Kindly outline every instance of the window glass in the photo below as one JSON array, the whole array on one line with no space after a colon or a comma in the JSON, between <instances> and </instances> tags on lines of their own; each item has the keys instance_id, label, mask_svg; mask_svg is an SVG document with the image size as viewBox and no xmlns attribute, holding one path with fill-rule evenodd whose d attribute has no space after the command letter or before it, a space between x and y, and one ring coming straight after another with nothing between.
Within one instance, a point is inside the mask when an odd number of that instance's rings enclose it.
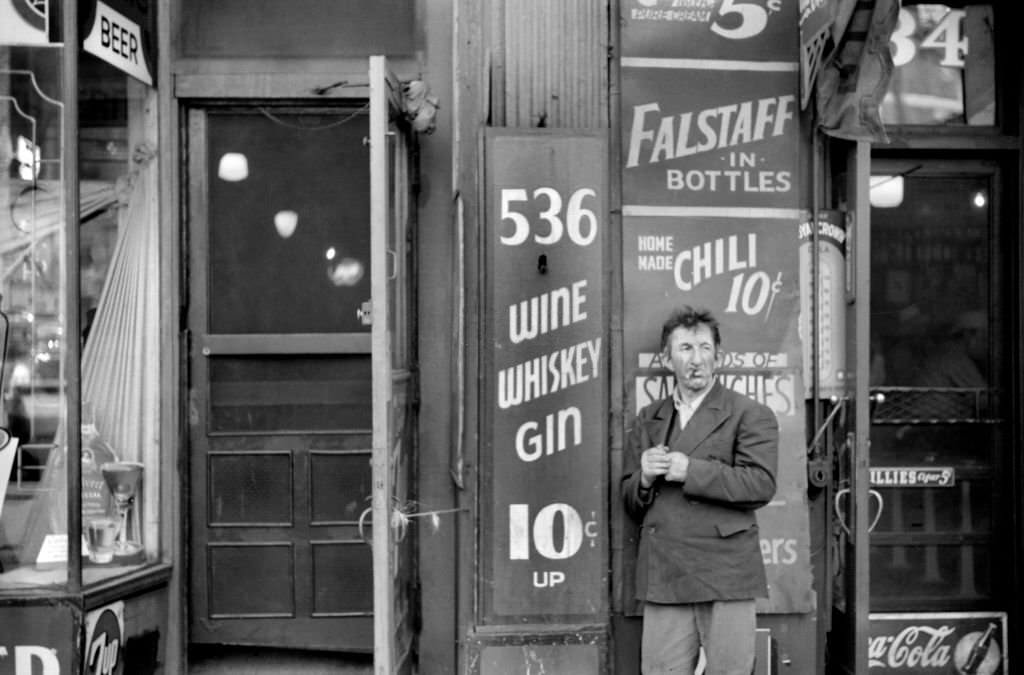
<instances>
[{"instance_id":1,"label":"window glass","mask_svg":"<svg viewBox=\"0 0 1024 675\"><path fill-rule=\"evenodd\" d=\"M995 124L995 73L993 53L993 13L991 5L972 5L957 9L939 4L908 4L899 10L899 20L890 42L895 67L887 94L881 107L882 119L886 124L903 124L991 126Z\"/></svg>"},{"instance_id":2,"label":"window glass","mask_svg":"<svg viewBox=\"0 0 1024 675\"><path fill-rule=\"evenodd\" d=\"M0 451L0 591L63 584L69 579L67 510L75 497L66 490L68 465L80 459L82 530L69 535L82 538L84 583L92 583L136 568L158 558L157 401L159 275L157 236L153 89L85 51L78 56L79 166L64 166L61 47L45 43L0 47L0 215L0 328L4 329L2 442L10 438ZM78 208L80 297L67 297L68 208ZM81 378L82 428L67 429L67 383ZM32 42L32 23L26 19L17 39L4 35L10 16L2 15L0 38ZM62 181L77 177L80 202L69 206ZM69 349L80 349L81 373L67 372ZM79 312L82 333L72 336L67 331L69 312ZM81 458L68 457L68 439L80 432Z\"/></svg>"},{"instance_id":3,"label":"window glass","mask_svg":"<svg viewBox=\"0 0 1024 675\"><path fill-rule=\"evenodd\" d=\"M83 575L85 584L126 572L158 558L158 430L159 279L156 147L155 89L89 53L82 53L79 60L79 171L81 198L79 241L81 382L81 440Z\"/></svg>"},{"instance_id":4,"label":"window glass","mask_svg":"<svg viewBox=\"0 0 1024 675\"><path fill-rule=\"evenodd\" d=\"M368 132L368 118L363 109L325 109L318 115L262 106L256 110L215 112L210 115L208 168L211 179L208 198L210 226L209 252L210 332L248 334L343 332L370 332L359 311L370 298L369 249L369 150L363 141Z\"/></svg>"},{"instance_id":5,"label":"window glass","mask_svg":"<svg viewBox=\"0 0 1024 675\"><path fill-rule=\"evenodd\" d=\"M62 48L48 43L45 8L37 15L28 11L0 14L0 65L0 265L0 336L4 343L2 370L2 422L0 456L0 591L67 581L65 512L59 506L66 503L66 474L57 437L64 421L63 373L65 292L64 244L65 228L61 141L64 107L61 100Z\"/></svg>"},{"instance_id":6,"label":"window glass","mask_svg":"<svg viewBox=\"0 0 1024 675\"><path fill-rule=\"evenodd\" d=\"M968 610L992 606L1001 593L998 519L1007 509L1001 489L1008 428L1004 397L1006 364L999 298L1001 259L992 207L994 181L992 173L929 174L924 171L872 177L871 246L871 383L874 400L871 436L871 481L883 504L871 537L871 602L873 608Z\"/></svg>"}]
</instances>

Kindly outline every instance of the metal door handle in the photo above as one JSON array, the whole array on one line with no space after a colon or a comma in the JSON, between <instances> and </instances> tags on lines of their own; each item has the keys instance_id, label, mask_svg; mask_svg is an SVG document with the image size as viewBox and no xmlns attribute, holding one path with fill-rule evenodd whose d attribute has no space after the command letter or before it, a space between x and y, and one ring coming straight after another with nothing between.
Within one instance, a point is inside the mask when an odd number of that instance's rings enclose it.
<instances>
[{"instance_id":1,"label":"metal door handle","mask_svg":"<svg viewBox=\"0 0 1024 675\"><path fill-rule=\"evenodd\" d=\"M841 488L836 493L834 500L834 513L841 527L848 536L853 536L847 524L841 503L842 497L850 494L850 488ZM875 489L868 489L869 498L874 497L878 502L878 508L868 528L868 534L873 531L884 509L884 500L881 494Z\"/></svg>"}]
</instances>

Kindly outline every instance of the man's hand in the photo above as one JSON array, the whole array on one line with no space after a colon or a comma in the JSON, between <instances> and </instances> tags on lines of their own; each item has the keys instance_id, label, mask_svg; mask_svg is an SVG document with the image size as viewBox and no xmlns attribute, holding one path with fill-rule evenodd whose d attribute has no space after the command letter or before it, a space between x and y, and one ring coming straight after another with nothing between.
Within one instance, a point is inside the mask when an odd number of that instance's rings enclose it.
<instances>
[{"instance_id":1,"label":"man's hand","mask_svg":"<svg viewBox=\"0 0 1024 675\"><path fill-rule=\"evenodd\" d=\"M669 468L665 475L666 480L677 482L684 482L687 476L689 461L689 457L684 453L675 451L666 454L669 461Z\"/></svg>"},{"instance_id":2,"label":"man's hand","mask_svg":"<svg viewBox=\"0 0 1024 675\"><path fill-rule=\"evenodd\" d=\"M644 451L641 456L641 484L643 488L650 488L658 476L666 475L670 469L671 463L666 446L654 446Z\"/></svg>"}]
</instances>

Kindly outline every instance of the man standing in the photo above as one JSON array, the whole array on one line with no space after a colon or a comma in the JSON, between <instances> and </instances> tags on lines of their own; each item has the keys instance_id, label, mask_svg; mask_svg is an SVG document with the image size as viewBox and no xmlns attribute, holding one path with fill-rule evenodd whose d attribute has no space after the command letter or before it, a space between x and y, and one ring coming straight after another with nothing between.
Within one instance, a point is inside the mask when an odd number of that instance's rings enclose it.
<instances>
[{"instance_id":1,"label":"man standing","mask_svg":"<svg viewBox=\"0 0 1024 675\"><path fill-rule=\"evenodd\" d=\"M666 320L661 335L662 361L670 366L676 379L673 395L644 407L630 431L621 489L626 511L642 525L636 571L637 598L645 603L641 652L643 674L694 673L702 646L707 658L707 675L750 675L754 666L755 598L768 595L755 512L775 496L778 447L778 423L770 408L723 387L713 378L722 356L718 321L707 311L684 307Z\"/></svg>"}]
</instances>

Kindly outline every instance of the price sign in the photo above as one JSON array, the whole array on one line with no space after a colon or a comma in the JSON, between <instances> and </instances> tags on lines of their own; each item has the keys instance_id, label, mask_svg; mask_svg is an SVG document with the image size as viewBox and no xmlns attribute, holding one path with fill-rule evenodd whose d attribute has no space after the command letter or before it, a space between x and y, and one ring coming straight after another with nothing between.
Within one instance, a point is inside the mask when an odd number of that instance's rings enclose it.
<instances>
[{"instance_id":1,"label":"price sign","mask_svg":"<svg viewBox=\"0 0 1024 675\"><path fill-rule=\"evenodd\" d=\"M603 262L607 207L605 139L599 135L491 129L486 140L486 278L484 399L486 406L482 461L482 595L488 623L586 620L599 614L605 603L606 573L607 357L603 292Z\"/></svg>"},{"instance_id":2,"label":"price sign","mask_svg":"<svg viewBox=\"0 0 1024 675\"><path fill-rule=\"evenodd\" d=\"M792 0L625 0L621 5L623 58L716 59L766 61L792 60L797 24L797 3Z\"/></svg>"}]
</instances>

